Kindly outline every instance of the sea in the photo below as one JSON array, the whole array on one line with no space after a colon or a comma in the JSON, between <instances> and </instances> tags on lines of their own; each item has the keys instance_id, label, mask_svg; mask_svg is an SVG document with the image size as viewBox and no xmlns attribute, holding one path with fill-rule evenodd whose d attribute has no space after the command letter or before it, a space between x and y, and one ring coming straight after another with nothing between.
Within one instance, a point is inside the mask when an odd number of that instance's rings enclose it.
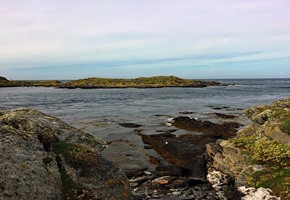
<instances>
[{"instance_id":1,"label":"sea","mask_svg":"<svg viewBox=\"0 0 290 200\"><path fill-rule=\"evenodd\" d=\"M22 107L33 108L45 113L59 118L64 121L77 127L82 128L103 137L110 132L125 131L118 125L121 123L136 123L142 125L148 130L154 130L166 124L167 119L183 115L214 121L213 113L221 113L238 115L243 113L243 110L252 106L269 104L276 100L290 98L290 79L221 79L219 80L211 80L229 84L229 86L214 86L202 88L148 88L140 89L136 88L116 89L62 89L50 87L28 87L0 88L0 110L7 109L12 109Z\"/></svg>"}]
</instances>

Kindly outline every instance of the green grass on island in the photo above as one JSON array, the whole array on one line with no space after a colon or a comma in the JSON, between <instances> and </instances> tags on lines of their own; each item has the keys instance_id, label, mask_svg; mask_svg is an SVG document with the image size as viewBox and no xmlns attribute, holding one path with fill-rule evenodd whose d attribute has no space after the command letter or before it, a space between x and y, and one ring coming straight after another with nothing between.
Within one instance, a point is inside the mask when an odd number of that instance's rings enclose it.
<instances>
[{"instance_id":1,"label":"green grass on island","mask_svg":"<svg viewBox=\"0 0 290 200\"><path fill-rule=\"evenodd\" d=\"M197 87L218 86L225 85L217 82L209 81L204 81L188 79L183 79L178 77L172 76L161 76L147 77L143 77L132 79L124 79L102 78L90 78L82 79L66 82L61 83L55 80L45 81L10 81L5 78L0 76L0 87L21 87L44 86L48 87L71 88L150 88L173 87Z\"/></svg>"},{"instance_id":2,"label":"green grass on island","mask_svg":"<svg viewBox=\"0 0 290 200\"><path fill-rule=\"evenodd\" d=\"M39 81L27 81L13 80L9 80L4 77L0 76L0 87L34 87L38 86L49 87L53 87L58 86L60 82L59 82L55 80Z\"/></svg>"},{"instance_id":3,"label":"green grass on island","mask_svg":"<svg viewBox=\"0 0 290 200\"><path fill-rule=\"evenodd\" d=\"M153 77L143 77L132 79L123 79L101 78L90 78L77 80L60 84L60 87L65 88L150 88L171 87L202 87L218 85L223 85L220 83L208 81L203 81L188 79L184 79L173 76L155 76Z\"/></svg>"}]
</instances>

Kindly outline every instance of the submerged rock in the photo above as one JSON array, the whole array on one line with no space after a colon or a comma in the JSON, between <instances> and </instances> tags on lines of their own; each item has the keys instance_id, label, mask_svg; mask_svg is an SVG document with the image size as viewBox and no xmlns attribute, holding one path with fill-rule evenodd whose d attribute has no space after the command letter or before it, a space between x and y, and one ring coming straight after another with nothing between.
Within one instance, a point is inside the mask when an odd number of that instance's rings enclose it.
<instances>
[{"instance_id":1,"label":"submerged rock","mask_svg":"<svg viewBox=\"0 0 290 200\"><path fill-rule=\"evenodd\" d=\"M119 125L120 125L127 128L138 128L142 126L142 125L134 123L119 123Z\"/></svg>"},{"instance_id":2,"label":"submerged rock","mask_svg":"<svg viewBox=\"0 0 290 200\"><path fill-rule=\"evenodd\" d=\"M105 143L91 135L68 125L55 118L32 109L15 109L15 110L0 111L0 167L1 171L0 182L0 199L94 199L98 198L105 199L133 199L128 180L119 169L115 167L112 163L103 158L99 153L106 147Z\"/></svg>"},{"instance_id":3,"label":"submerged rock","mask_svg":"<svg viewBox=\"0 0 290 200\"><path fill-rule=\"evenodd\" d=\"M219 113L215 113L213 114L220 118L225 119L233 119L237 117L237 116L229 114Z\"/></svg>"}]
</instances>

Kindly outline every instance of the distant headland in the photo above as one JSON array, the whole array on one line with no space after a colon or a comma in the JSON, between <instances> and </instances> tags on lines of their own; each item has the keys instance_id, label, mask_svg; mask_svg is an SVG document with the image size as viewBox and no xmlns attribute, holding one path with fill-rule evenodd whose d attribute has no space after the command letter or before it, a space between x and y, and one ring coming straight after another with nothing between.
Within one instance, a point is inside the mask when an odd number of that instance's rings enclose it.
<instances>
[{"instance_id":1,"label":"distant headland","mask_svg":"<svg viewBox=\"0 0 290 200\"><path fill-rule=\"evenodd\" d=\"M27 81L13 80L9 80L4 77L0 76L0 87L31 87L35 86L35 87L39 86L48 87L57 87L60 83L60 82L55 80L43 81Z\"/></svg>"},{"instance_id":2,"label":"distant headland","mask_svg":"<svg viewBox=\"0 0 290 200\"><path fill-rule=\"evenodd\" d=\"M75 80L67 82L60 82L56 80L44 81L12 81L0 76L0 87L33 87L42 86L46 87L69 88L71 89L78 88L88 89L93 88L151 88L174 87L196 87L219 86L224 86L226 85L218 82L210 81L204 81L188 79L183 79L178 77L172 76L163 76L143 77L132 79L124 79L102 78L90 78Z\"/></svg>"}]
</instances>

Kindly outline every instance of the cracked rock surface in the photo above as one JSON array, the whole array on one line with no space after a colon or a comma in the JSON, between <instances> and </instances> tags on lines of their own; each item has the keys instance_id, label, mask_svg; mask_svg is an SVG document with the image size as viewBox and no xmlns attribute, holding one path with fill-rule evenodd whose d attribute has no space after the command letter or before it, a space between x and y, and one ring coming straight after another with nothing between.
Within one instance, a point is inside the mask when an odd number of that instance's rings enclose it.
<instances>
[{"instance_id":1,"label":"cracked rock surface","mask_svg":"<svg viewBox=\"0 0 290 200\"><path fill-rule=\"evenodd\" d=\"M70 126L55 118L32 109L19 109L0 111L0 195L0 199L50 199L54 200L61 199L122 199L134 199L127 179L120 170L111 163L105 159L99 154L106 146L104 142L90 134Z\"/></svg>"}]
</instances>

